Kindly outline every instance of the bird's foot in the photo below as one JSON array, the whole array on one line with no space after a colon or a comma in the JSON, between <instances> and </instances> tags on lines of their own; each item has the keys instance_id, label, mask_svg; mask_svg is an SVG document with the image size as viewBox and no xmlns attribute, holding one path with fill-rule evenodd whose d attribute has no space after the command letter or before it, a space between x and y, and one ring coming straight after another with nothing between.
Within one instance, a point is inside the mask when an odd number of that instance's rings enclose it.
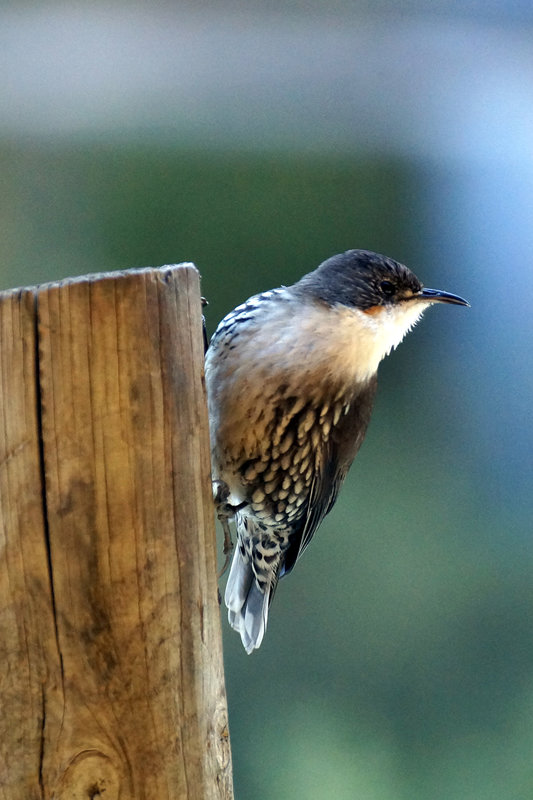
<instances>
[{"instance_id":1,"label":"bird's foot","mask_svg":"<svg viewBox=\"0 0 533 800\"><path fill-rule=\"evenodd\" d=\"M224 481L216 480L213 483L213 496L218 519L220 521L224 535L223 552L225 559L224 563L218 575L219 580L223 576L228 567L234 546L232 540L229 524L229 520L233 517L237 509L229 503L228 498L230 493L228 485Z\"/></svg>"}]
</instances>

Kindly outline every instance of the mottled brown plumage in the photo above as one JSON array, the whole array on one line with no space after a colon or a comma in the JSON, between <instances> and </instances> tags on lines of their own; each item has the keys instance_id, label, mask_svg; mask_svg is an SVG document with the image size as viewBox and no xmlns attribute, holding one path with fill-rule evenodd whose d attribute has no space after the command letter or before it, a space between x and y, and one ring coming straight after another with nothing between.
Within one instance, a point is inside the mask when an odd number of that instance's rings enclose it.
<instances>
[{"instance_id":1,"label":"mottled brown plumage","mask_svg":"<svg viewBox=\"0 0 533 800\"><path fill-rule=\"evenodd\" d=\"M247 653L260 646L266 628L268 609L279 578L290 571L334 503L341 485L365 435L376 390L378 364L414 324L428 304L437 301L466 303L453 295L425 289L406 267L385 257L365 251L350 251L333 257L291 287L276 289L253 297L226 316L215 332L206 356L206 378L208 394L213 470L221 517L234 516L239 537L225 594L230 624L239 631Z\"/></svg>"}]
</instances>

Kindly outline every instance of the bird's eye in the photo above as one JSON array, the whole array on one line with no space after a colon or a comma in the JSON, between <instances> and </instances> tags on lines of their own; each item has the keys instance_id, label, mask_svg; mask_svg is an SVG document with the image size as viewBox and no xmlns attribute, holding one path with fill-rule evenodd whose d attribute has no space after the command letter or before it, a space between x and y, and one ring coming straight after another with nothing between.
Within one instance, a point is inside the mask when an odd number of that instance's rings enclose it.
<instances>
[{"instance_id":1,"label":"bird's eye","mask_svg":"<svg viewBox=\"0 0 533 800\"><path fill-rule=\"evenodd\" d=\"M388 298L392 297L395 293L395 286L391 281L387 280L380 281L380 290L384 297Z\"/></svg>"}]
</instances>

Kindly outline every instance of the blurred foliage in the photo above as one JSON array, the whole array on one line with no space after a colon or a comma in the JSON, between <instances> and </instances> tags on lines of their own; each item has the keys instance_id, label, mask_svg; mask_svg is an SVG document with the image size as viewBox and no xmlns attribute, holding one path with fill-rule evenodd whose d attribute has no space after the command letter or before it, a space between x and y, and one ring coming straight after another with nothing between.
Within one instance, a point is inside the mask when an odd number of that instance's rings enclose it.
<instances>
[{"instance_id":1,"label":"blurred foliage","mask_svg":"<svg viewBox=\"0 0 533 800\"><path fill-rule=\"evenodd\" d=\"M533 671L531 549L527 547L520 502L502 505L490 489L493 466L483 432L475 439L476 382L469 383L473 326L486 324L475 309L436 309L382 368L380 392L370 432L336 506L290 579L282 582L273 605L268 633L260 651L248 658L223 618L236 799L428 800L524 800L533 796ZM256 291L293 281L333 253L352 247L375 249L426 269L419 274L430 286L434 280L422 220L440 210L424 207L421 176L409 164L384 160L367 161L341 156L209 152L144 145L70 143L38 148L28 143L4 143L0 150L4 194L0 214L3 288L96 271L193 260L201 270L210 330L228 310ZM468 278L448 263L444 288L461 293Z\"/></svg>"},{"instance_id":2,"label":"blurred foliage","mask_svg":"<svg viewBox=\"0 0 533 800\"><path fill-rule=\"evenodd\" d=\"M2 288L14 283L49 280L90 271L193 260L203 273L208 294L219 296L223 307L238 297L241 282L246 293L282 280L293 280L336 250L351 247L356 240L360 246L389 248L401 238L401 221L398 217L399 195L406 190L403 171L393 163L361 163L345 157L303 156L197 152L146 145L120 147L111 145L69 146L24 148L0 147L0 161L5 191L1 215L2 237Z\"/></svg>"}]
</instances>

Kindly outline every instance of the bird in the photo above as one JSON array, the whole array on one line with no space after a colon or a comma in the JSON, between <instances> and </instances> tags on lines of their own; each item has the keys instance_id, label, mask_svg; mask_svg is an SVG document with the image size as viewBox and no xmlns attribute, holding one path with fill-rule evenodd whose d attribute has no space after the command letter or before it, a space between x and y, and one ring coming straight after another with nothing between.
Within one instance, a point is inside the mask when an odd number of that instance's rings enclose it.
<instances>
[{"instance_id":1,"label":"bird","mask_svg":"<svg viewBox=\"0 0 533 800\"><path fill-rule=\"evenodd\" d=\"M468 306L469 302L452 293L426 288L409 268L389 257L366 250L353 249L330 257L295 283L255 295L229 313L218 325L206 352L205 373L211 447L213 493L218 516L224 528L226 553L232 549L228 522L233 521L238 535L224 596L230 626L239 633L247 654L260 647L266 630L269 610L279 579L291 572L326 515L331 511L350 466L366 435L376 391L378 365L401 341L429 306L440 303Z\"/></svg>"}]
</instances>

